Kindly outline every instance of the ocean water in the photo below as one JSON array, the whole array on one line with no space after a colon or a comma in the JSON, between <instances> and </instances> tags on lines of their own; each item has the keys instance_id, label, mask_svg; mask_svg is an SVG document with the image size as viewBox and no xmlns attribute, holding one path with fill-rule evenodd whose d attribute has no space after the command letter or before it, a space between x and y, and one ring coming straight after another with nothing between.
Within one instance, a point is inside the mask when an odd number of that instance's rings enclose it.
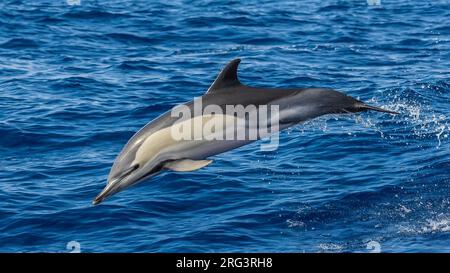
<instances>
[{"instance_id":1,"label":"ocean water","mask_svg":"<svg viewBox=\"0 0 450 273\"><path fill-rule=\"evenodd\" d=\"M390 0L370 1L200 1L88 0L5 0L0 3L0 252L232 252L450 252L450 1ZM237 56L242 59L239 73L241 81L249 85L277 87L331 87L375 105L401 112L398 116L372 112L354 115L326 116L282 132L277 151L260 151L259 142L213 157L214 164L192 173L166 172L116 195L99 206L92 206L91 201L104 186L113 160L127 140L143 125L175 105L203 94L226 63Z\"/></svg>"}]
</instances>

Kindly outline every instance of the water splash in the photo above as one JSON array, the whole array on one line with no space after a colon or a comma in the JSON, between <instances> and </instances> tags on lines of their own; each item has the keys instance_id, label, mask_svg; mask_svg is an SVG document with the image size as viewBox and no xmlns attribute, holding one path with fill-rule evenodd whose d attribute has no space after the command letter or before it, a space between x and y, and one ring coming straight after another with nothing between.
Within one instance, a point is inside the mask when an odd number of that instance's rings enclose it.
<instances>
[{"instance_id":1,"label":"water splash","mask_svg":"<svg viewBox=\"0 0 450 273\"><path fill-rule=\"evenodd\" d=\"M399 225L398 229L398 233L403 234L408 234L412 235L421 234L430 234L448 232L450 231L450 215L446 214L439 214L438 216L430 218L416 224L407 224Z\"/></svg>"},{"instance_id":2,"label":"water splash","mask_svg":"<svg viewBox=\"0 0 450 273\"><path fill-rule=\"evenodd\" d=\"M336 115L330 115L311 120L304 123L296 128L302 135L306 132L317 131L325 133L346 133L350 135L357 133L360 131L357 127L351 126L337 126L334 121L341 119L350 119L363 128L370 129L378 133L382 139L396 139L400 137L406 138L411 137L425 140L426 139L435 138L436 142L436 148L440 148L444 141L448 139L450 130L450 124L449 117L435 109L428 104L410 99L404 99L398 94L382 96L390 101L382 101L377 97L373 97L365 102L369 104L376 105L383 108L395 111L401 114L395 116L385 115L376 115L365 113L348 116Z\"/></svg>"},{"instance_id":3,"label":"water splash","mask_svg":"<svg viewBox=\"0 0 450 273\"><path fill-rule=\"evenodd\" d=\"M411 102L404 101L402 102L395 102L387 104L386 107L403 114L394 122L398 125L400 125L409 130L412 135L420 139L436 138L436 148L440 147L443 141L447 139L450 128L448 118L446 115L437 112L437 111L426 105L422 105Z\"/></svg>"},{"instance_id":4,"label":"water splash","mask_svg":"<svg viewBox=\"0 0 450 273\"><path fill-rule=\"evenodd\" d=\"M66 0L66 3L70 6L77 6L81 5L81 0Z\"/></svg>"},{"instance_id":5,"label":"water splash","mask_svg":"<svg viewBox=\"0 0 450 273\"><path fill-rule=\"evenodd\" d=\"M291 219L289 219L285 222L287 222L289 228L298 227L305 227L305 223L304 222Z\"/></svg>"},{"instance_id":6,"label":"water splash","mask_svg":"<svg viewBox=\"0 0 450 273\"><path fill-rule=\"evenodd\" d=\"M332 243L322 243L318 245L319 252L342 252L343 250L343 246L338 244Z\"/></svg>"}]
</instances>

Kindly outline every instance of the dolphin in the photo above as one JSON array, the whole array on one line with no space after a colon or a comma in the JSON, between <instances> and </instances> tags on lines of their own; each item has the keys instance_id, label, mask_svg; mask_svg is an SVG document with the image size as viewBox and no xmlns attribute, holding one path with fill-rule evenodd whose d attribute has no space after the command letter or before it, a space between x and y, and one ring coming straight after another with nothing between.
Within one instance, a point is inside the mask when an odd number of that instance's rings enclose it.
<instances>
[{"instance_id":1,"label":"dolphin","mask_svg":"<svg viewBox=\"0 0 450 273\"><path fill-rule=\"evenodd\" d=\"M255 106L254 110L258 110L263 106L278 106L277 114L270 118L266 124L271 128L270 132L257 134L256 138L226 139L215 138L210 139L202 138L182 139L173 137L174 127L188 123L186 127L195 131L195 124L202 122L214 120L216 116L212 114L207 115L202 111L196 114L194 100L181 105L195 113L187 119L180 122L180 117L173 114L174 108L151 121L137 132L125 145L115 160L108 176L107 185L93 201L93 205L97 205L110 196L151 177L164 170L179 171L183 172L196 170L209 165L212 161L209 157L234 149L266 136L294 125L327 114L342 114L366 111L370 110L392 114L398 114L396 112L369 105L335 90L326 88L269 88L253 87L242 84L238 78L237 72L240 59L234 59L226 65L204 95L200 97L202 110L210 106L216 106L223 110L228 106L242 105L242 107ZM231 130L233 134L240 130L252 131L246 126L217 127L218 134ZM242 117L226 115L221 114L216 117L234 121ZM273 119L277 119L277 126L273 126ZM256 127L260 126L259 122Z\"/></svg>"}]
</instances>

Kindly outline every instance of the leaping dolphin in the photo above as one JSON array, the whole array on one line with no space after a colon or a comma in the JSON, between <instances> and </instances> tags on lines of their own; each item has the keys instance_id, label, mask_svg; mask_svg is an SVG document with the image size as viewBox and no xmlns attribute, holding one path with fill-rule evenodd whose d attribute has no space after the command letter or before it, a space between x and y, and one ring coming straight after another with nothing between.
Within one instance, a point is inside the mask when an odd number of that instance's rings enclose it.
<instances>
[{"instance_id":1,"label":"leaping dolphin","mask_svg":"<svg viewBox=\"0 0 450 273\"><path fill-rule=\"evenodd\" d=\"M173 137L174 127L187 122L189 128L195 128L196 123L214 120L216 116L202 112L196 114L194 100L181 105L195 113L188 119L180 123L179 117L172 114L174 109L163 114L146 125L135 134L126 144L115 160L108 177L107 185L93 201L94 206L101 203L104 199L131 186L147 179L165 169L176 171L193 171L206 166L213 161L207 158L242 146L265 136L264 134L258 134L256 139L208 139L204 138L182 139ZM278 120L278 126L271 133L326 114L340 114L360 112L370 110L394 114L398 113L377 107L371 106L335 90L323 88L291 88L287 89L251 87L243 84L238 79L237 72L240 59L235 59L228 63L218 76L205 94L201 98L203 110L212 105L217 106L225 112L225 107L240 105L244 107L252 105L257 110L264 106L277 105L279 114L273 116ZM230 119L238 119L234 116L216 115L221 118ZM244 128L233 126L232 130L248 130L248 127ZM267 122L272 127L272 120Z\"/></svg>"}]
</instances>

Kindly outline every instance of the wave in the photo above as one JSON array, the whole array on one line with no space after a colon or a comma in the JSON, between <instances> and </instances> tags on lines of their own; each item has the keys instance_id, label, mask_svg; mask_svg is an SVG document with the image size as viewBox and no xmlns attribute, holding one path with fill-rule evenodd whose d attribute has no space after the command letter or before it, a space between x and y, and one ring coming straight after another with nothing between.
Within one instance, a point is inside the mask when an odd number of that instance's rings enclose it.
<instances>
[{"instance_id":1,"label":"wave","mask_svg":"<svg viewBox=\"0 0 450 273\"><path fill-rule=\"evenodd\" d=\"M103 20L114 20L131 17L132 16L126 13L119 13L111 12L100 10L72 10L70 11L65 13L61 16L68 18L75 19L82 19Z\"/></svg>"},{"instance_id":2,"label":"wave","mask_svg":"<svg viewBox=\"0 0 450 273\"><path fill-rule=\"evenodd\" d=\"M39 47L39 43L34 40L32 40L24 38L13 38L1 44L0 43L0 48L11 49L32 49L37 48Z\"/></svg>"},{"instance_id":3,"label":"wave","mask_svg":"<svg viewBox=\"0 0 450 273\"><path fill-rule=\"evenodd\" d=\"M131 43L145 44L150 45L158 41L160 41L160 39L156 38L149 38L127 33L109 33L104 35L105 38L118 42L130 44Z\"/></svg>"}]
</instances>

